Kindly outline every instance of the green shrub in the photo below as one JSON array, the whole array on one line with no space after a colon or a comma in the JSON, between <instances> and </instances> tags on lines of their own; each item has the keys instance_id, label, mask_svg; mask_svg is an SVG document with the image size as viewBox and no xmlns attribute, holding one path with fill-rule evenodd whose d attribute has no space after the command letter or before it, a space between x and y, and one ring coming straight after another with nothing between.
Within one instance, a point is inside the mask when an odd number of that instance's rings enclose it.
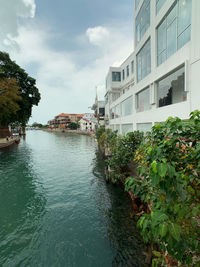
<instances>
[{"instance_id":1,"label":"green shrub","mask_svg":"<svg viewBox=\"0 0 200 267\"><path fill-rule=\"evenodd\" d=\"M191 113L190 118L186 123L177 118L169 118L166 122L157 124L153 127L151 135L138 149L135 155L135 160L139 165L138 169L139 177L126 179L126 190L132 190L136 196L140 198L149 204L149 212L144 214L138 221L138 225L142 230L142 234L146 242L151 242L160 246L160 250L164 253L154 252L158 259L154 259L154 264L160 263L164 262L164 254L168 253L182 265L187 263L187 266L194 266L195 258L198 259L200 251L200 232L199 228L200 220L200 111L195 111Z\"/></svg>"},{"instance_id":2,"label":"green shrub","mask_svg":"<svg viewBox=\"0 0 200 267\"><path fill-rule=\"evenodd\" d=\"M139 132L140 131L136 131L128 133L124 136L116 135L115 140L113 136L112 136L109 142L111 154L112 155L108 161L108 164L113 171L117 174L121 174L126 172L127 170L128 164L132 162L134 157L135 152L138 147L140 144L143 138L143 133Z\"/></svg>"},{"instance_id":3,"label":"green shrub","mask_svg":"<svg viewBox=\"0 0 200 267\"><path fill-rule=\"evenodd\" d=\"M97 139L98 142L101 136L105 131L105 126L101 126L96 130L95 134Z\"/></svg>"},{"instance_id":4,"label":"green shrub","mask_svg":"<svg viewBox=\"0 0 200 267\"><path fill-rule=\"evenodd\" d=\"M79 124L74 122L71 122L68 126L69 129L73 130L77 130L79 128Z\"/></svg>"}]
</instances>

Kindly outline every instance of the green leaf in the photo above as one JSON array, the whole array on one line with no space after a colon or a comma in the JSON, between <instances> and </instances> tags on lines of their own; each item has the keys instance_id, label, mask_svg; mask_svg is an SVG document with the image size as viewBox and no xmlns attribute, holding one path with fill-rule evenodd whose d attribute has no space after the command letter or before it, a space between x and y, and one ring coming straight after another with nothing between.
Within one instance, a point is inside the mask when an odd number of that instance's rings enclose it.
<instances>
[{"instance_id":1,"label":"green leaf","mask_svg":"<svg viewBox=\"0 0 200 267\"><path fill-rule=\"evenodd\" d=\"M152 226L154 227L160 223L160 222L164 222L164 221L168 220L168 216L164 213L159 212L155 212L152 217Z\"/></svg>"},{"instance_id":2,"label":"green leaf","mask_svg":"<svg viewBox=\"0 0 200 267\"><path fill-rule=\"evenodd\" d=\"M159 177L160 178L158 174L154 173L151 175L152 181L152 185L155 186L159 184L159 179L160 181Z\"/></svg>"},{"instance_id":3,"label":"green leaf","mask_svg":"<svg viewBox=\"0 0 200 267\"><path fill-rule=\"evenodd\" d=\"M159 163L157 164L157 168L158 174L162 177L164 177L166 175L168 168L167 164L165 163Z\"/></svg>"},{"instance_id":4,"label":"green leaf","mask_svg":"<svg viewBox=\"0 0 200 267\"><path fill-rule=\"evenodd\" d=\"M171 223L169 227L169 231L173 238L177 241L178 241L180 240L181 228L180 226L174 223Z\"/></svg>"},{"instance_id":5,"label":"green leaf","mask_svg":"<svg viewBox=\"0 0 200 267\"><path fill-rule=\"evenodd\" d=\"M165 237L168 231L168 228L166 223L164 223L160 225L160 231L159 232L162 238Z\"/></svg>"},{"instance_id":6,"label":"green leaf","mask_svg":"<svg viewBox=\"0 0 200 267\"><path fill-rule=\"evenodd\" d=\"M157 173L157 162L155 161L153 161L151 165L151 167L154 173Z\"/></svg>"},{"instance_id":7,"label":"green leaf","mask_svg":"<svg viewBox=\"0 0 200 267\"><path fill-rule=\"evenodd\" d=\"M142 228L145 217L146 216L142 216L138 222L139 227Z\"/></svg>"},{"instance_id":8,"label":"green leaf","mask_svg":"<svg viewBox=\"0 0 200 267\"><path fill-rule=\"evenodd\" d=\"M161 257L161 253L157 251L153 251L153 253L156 257L160 258Z\"/></svg>"}]
</instances>

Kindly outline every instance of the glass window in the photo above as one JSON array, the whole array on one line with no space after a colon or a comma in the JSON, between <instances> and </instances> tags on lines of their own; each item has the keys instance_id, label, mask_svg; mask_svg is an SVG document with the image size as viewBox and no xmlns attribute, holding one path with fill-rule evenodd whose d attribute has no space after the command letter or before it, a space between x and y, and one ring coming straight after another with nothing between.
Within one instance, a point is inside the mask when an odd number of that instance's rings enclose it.
<instances>
[{"instance_id":1,"label":"glass window","mask_svg":"<svg viewBox=\"0 0 200 267\"><path fill-rule=\"evenodd\" d=\"M152 125L152 123L137 123L137 130L141 131L145 133L151 131Z\"/></svg>"},{"instance_id":2,"label":"glass window","mask_svg":"<svg viewBox=\"0 0 200 267\"><path fill-rule=\"evenodd\" d=\"M179 49L183 46L190 40L191 30L191 10L192 0L177 0L160 25L157 29L157 64L159 65L172 55Z\"/></svg>"},{"instance_id":3,"label":"glass window","mask_svg":"<svg viewBox=\"0 0 200 267\"><path fill-rule=\"evenodd\" d=\"M144 0L144 1L140 10L136 18L136 45L139 42L149 27L150 25L150 0Z\"/></svg>"},{"instance_id":4,"label":"glass window","mask_svg":"<svg viewBox=\"0 0 200 267\"><path fill-rule=\"evenodd\" d=\"M150 100L150 91L149 87L145 89L140 92L136 95L137 111L138 112L140 112L151 109Z\"/></svg>"},{"instance_id":5,"label":"glass window","mask_svg":"<svg viewBox=\"0 0 200 267\"><path fill-rule=\"evenodd\" d=\"M136 10L140 2L140 0L135 0L135 8Z\"/></svg>"},{"instance_id":6,"label":"glass window","mask_svg":"<svg viewBox=\"0 0 200 267\"><path fill-rule=\"evenodd\" d=\"M125 72L123 68L122 73L123 81L125 78Z\"/></svg>"},{"instance_id":7,"label":"glass window","mask_svg":"<svg viewBox=\"0 0 200 267\"><path fill-rule=\"evenodd\" d=\"M116 101L120 96L120 93L112 93L112 102Z\"/></svg>"},{"instance_id":8,"label":"glass window","mask_svg":"<svg viewBox=\"0 0 200 267\"><path fill-rule=\"evenodd\" d=\"M120 116L120 104L118 104L115 109L115 118L119 118Z\"/></svg>"},{"instance_id":9,"label":"glass window","mask_svg":"<svg viewBox=\"0 0 200 267\"><path fill-rule=\"evenodd\" d=\"M127 65L127 77L129 77L129 65Z\"/></svg>"},{"instance_id":10,"label":"glass window","mask_svg":"<svg viewBox=\"0 0 200 267\"><path fill-rule=\"evenodd\" d=\"M131 61L131 71L133 74L134 70L134 61Z\"/></svg>"},{"instance_id":11,"label":"glass window","mask_svg":"<svg viewBox=\"0 0 200 267\"><path fill-rule=\"evenodd\" d=\"M112 72L112 80L113 82L117 82L121 81L121 72Z\"/></svg>"},{"instance_id":12,"label":"glass window","mask_svg":"<svg viewBox=\"0 0 200 267\"><path fill-rule=\"evenodd\" d=\"M157 46L158 56L159 54L158 59L158 65L159 65L166 60L166 53L167 49L166 51L167 36L166 31L167 33L166 28L166 20L164 20L157 30L157 33L160 38L158 39Z\"/></svg>"},{"instance_id":13,"label":"glass window","mask_svg":"<svg viewBox=\"0 0 200 267\"><path fill-rule=\"evenodd\" d=\"M150 39L149 39L142 48L137 55L137 80L138 82L148 75L151 71L151 54Z\"/></svg>"},{"instance_id":14,"label":"glass window","mask_svg":"<svg viewBox=\"0 0 200 267\"><path fill-rule=\"evenodd\" d=\"M191 26L190 27L191 21L191 9L192 1L180 0L179 0L178 11L178 49L180 48L186 43L190 40Z\"/></svg>"},{"instance_id":15,"label":"glass window","mask_svg":"<svg viewBox=\"0 0 200 267\"><path fill-rule=\"evenodd\" d=\"M172 73L165 78L161 80L157 83L157 103L158 107L166 106L172 104L178 103L187 100L187 96L185 90L185 71L183 66L182 68Z\"/></svg>"},{"instance_id":16,"label":"glass window","mask_svg":"<svg viewBox=\"0 0 200 267\"><path fill-rule=\"evenodd\" d=\"M162 7L163 5L166 1L167 0L156 0L156 15Z\"/></svg>"},{"instance_id":17,"label":"glass window","mask_svg":"<svg viewBox=\"0 0 200 267\"><path fill-rule=\"evenodd\" d=\"M176 18L169 26L167 29L167 53L166 55L168 59L171 55L175 53L177 49L176 44L177 44L176 37L176 31L177 27Z\"/></svg>"},{"instance_id":18,"label":"glass window","mask_svg":"<svg viewBox=\"0 0 200 267\"><path fill-rule=\"evenodd\" d=\"M115 108L111 108L113 109L110 109L110 119L114 119L115 117Z\"/></svg>"},{"instance_id":19,"label":"glass window","mask_svg":"<svg viewBox=\"0 0 200 267\"><path fill-rule=\"evenodd\" d=\"M128 133L128 132L132 132L133 130L133 124L122 124L122 134L124 135Z\"/></svg>"},{"instance_id":20,"label":"glass window","mask_svg":"<svg viewBox=\"0 0 200 267\"><path fill-rule=\"evenodd\" d=\"M122 102L122 116L127 116L132 114L133 112L133 98L132 96L128 98Z\"/></svg>"},{"instance_id":21,"label":"glass window","mask_svg":"<svg viewBox=\"0 0 200 267\"><path fill-rule=\"evenodd\" d=\"M104 116L105 114L105 108L99 108L99 114L100 116Z\"/></svg>"}]
</instances>

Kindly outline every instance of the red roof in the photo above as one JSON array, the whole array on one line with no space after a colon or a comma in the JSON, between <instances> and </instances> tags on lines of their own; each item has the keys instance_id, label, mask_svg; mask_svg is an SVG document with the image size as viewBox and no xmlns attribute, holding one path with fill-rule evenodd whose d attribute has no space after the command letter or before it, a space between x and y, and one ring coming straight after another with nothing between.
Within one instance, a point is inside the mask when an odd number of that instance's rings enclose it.
<instances>
[{"instance_id":1,"label":"red roof","mask_svg":"<svg viewBox=\"0 0 200 267\"><path fill-rule=\"evenodd\" d=\"M64 117L77 116L77 118L81 118L85 115L83 114L70 114L62 113L56 116L57 117Z\"/></svg>"}]
</instances>

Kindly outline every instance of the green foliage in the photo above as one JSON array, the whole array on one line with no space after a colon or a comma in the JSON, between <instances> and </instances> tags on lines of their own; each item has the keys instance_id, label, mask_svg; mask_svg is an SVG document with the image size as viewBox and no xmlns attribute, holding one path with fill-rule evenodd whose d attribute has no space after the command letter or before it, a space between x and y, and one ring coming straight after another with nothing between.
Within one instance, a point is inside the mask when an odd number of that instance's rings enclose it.
<instances>
[{"instance_id":1,"label":"green foliage","mask_svg":"<svg viewBox=\"0 0 200 267\"><path fill-rule=\"evenodd\" d=\"M142 230L142 234L145 241L160 245L160 248L163 253L168 253L182 265L186 264L193 267L195 256L199 255L200 249L199 239L200 237L199 225L200 221L200 111L195 111L190 114L190 119L184 122L177 118L168 118L166 122L157 124L153 128L151 134L146 140L138 149L135 155L135 160L138 164L138 177L134 178L128 178L125 185L127 190L132 190L134 194L145 202L149 204L149 212L142 215L138 221L138 225ZM163 259L155 259L153 264L159 263L163 262Z\"/></svg>"},{"instance_id":2,"label":"green foliage","mask_svg":"<svg viewBox=\"0 0 200 267\"><path fill-rule=\"evenodd\" d=\"M32 125L32 127L36 127L41 128L44 126L40 123L34 122Z\"/></svg>"},{"instance_id":3,"label":"green foliage","mask_svg":"<svg viewBox=\"0 0 200 267\"><path fill-rule=\"evenodd\" d=\"M105 127L104 126L100 126L96 131L95 135L96 135L97 140L98 142L101 136L105 131Z\"/></svg>"},{"instance_id":4,"label":"green foliage","mask_svg":"<svg viewBox=\"0 0 200 267\"><path fill-rule=\"evenodd\" d=\"M25 126L31 115L32 111L32 106L34 105L38 105L38 104L40 100L40 94L36 86L36 80L29 76L28 75L24 70L13 61L12 61L7 53L1 52L0 53L0 78L7 79L15 79L17 82L18 87L19 85L19 90L21 99L18 102L19 108L13 115L8 117L7 123L14 123L18 122L19 123L23 126Z\"/></svg>"},{"instance_id":5,"label":"green foliage","mask_svg":"<svg viewBox=\"0 0 200 267\"><path fill-rule=\"evenodd\" d=\"M109 176L111 181L115 182L127 172L129 163L133 162L134 154L135 152L141 142L143 138L143 133L137 131L129 133L125 136L117 135L117 131L113 131L110 129L106 129L102 127L101 127L97 130L96 135L97 139L100 146L106 153L107 157L108 157L106 161L107 164L111 170L111 172Z\"/></svg>"},{"instance_id":6,"label":"green foliage","mask_svg":"<svg viewBox=\"0 0 200 267\"><path fill-rule=\"evenodd\" d=\"M18 104L21 99L20 94L20 90L15 79L11 78L13 79L2 78L1 80L0 78L0 125L4 126L8 125L12 118L20 108L19 109L19 104Z\"/></svg>"},{"instance_id":7,"label":"green foliage","mask_svg":"<svg viewBox=\"0 0 200 267\"><path fill-rule=\"evenodd\" d=\"M108 164L112 170L113 169L117 174L125 173L127 170L128 165L132 162L136 150L140 144L143 138L143 133L139 132L140 131L137 131L128 133L124 136L117 136L117 133L115 136L111 136L109 141L109 145L110 149L112 155L108 161Z\"/></svg>"},{"instance_id":8,"label":"green foliage","mask_svg":"<svg viewBox=\"0 0 200 267\"><path fill-rule=\"evenodd\" d=\"M68 126L69 129L73 130L77 130L79 128L79 124L74 122L71 122Z\"/></svg>"}]
</instances>

